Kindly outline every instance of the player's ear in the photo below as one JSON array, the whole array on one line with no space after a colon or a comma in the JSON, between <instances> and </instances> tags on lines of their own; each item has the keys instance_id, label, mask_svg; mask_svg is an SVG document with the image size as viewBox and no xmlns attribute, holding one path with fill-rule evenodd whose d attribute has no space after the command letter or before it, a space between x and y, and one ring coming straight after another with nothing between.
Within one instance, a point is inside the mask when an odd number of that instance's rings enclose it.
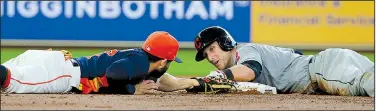
<instances>
[{"instance_id":1,"label":"player's ear","mask_svg":"<svg viewBox=\"0 0 376 111\"><path fill-rule=\"evenodd\" d=\"M166 66L168 62L168 60L166 59L163 59L159 60L159 65L161 68Z\"/></svg>"}]
</instances>

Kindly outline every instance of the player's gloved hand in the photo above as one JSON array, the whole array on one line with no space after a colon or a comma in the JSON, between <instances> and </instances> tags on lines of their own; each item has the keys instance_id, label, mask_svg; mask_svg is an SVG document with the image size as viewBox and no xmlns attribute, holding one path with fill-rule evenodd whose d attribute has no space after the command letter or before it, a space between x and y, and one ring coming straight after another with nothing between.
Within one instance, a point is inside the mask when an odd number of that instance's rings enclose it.
<instances>
[{"instance_id":1,"label":"player's gloved hand","mask_svg":"<svg viewBox=\"0 0 376 111\"><path fill-rule=\"evenodd\" d=\"M152 80L145 80L140 83L136 85L135 86L135 93L134 93L135 95L140 94L151 94L160 93L157 90L159 86L160 85L156 83Z\"/></svg>"},{"instance_id":2,"label":"player's gloved hand","mask_svg":"<svg viewBox=\"0 0 376 111\"><path fill-rule=\"evenodd\" d=\"M68 56L72 57L72 53L66 50L61 50L61 52L65 55L63 56Z\"/></svg>"},{"instance_id":3,"label":"player's gloved hand","mask_svg":"<svg viewBox=\"0 0 376 111\"><path fill-rule=\"evenodd\" d=\"M61 51L64 55L65 60L72 59L73 58L72 53L66 50L61 50ZM48 48L47 51L53 51L53 49L52 48Z\"/></svg>"},{"instance_id":4,"label":"player's gloved hand","mask_svg":"<svg viewBox=\"0 0 376 111\"><path fill-rule=\"evenodd\" d=\"M72 53L66 50L62 50L60 51L64 54L65 60L72 59L73 58Z\"/></svg>"},{"instance_id":5,"label":"player's gloved hand","mask_svg":"<svg viewBox=\"0 0 376 111\"><path fill-rule=\"evenodd\" d=\"M224 78L223 77L215 76L207 76L209 77L199 78L190 78L192 79L196 79L198 81L199 85L200 86L194 86L194 87L190 89L186 89L187 92L199 92L212 93L223 92L227 92L233 87L235 82Z\"/></svg>"}]
</instances>

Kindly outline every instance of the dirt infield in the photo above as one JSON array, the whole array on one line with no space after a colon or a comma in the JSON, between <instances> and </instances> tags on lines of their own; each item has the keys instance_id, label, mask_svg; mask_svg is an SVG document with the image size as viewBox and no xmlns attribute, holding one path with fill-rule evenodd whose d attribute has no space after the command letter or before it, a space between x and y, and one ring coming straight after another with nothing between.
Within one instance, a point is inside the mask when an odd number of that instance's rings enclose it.
<instances>
[{"instance_id":1,"label":"dirt infield","mask_svg":"<svg viewBox=\"0 0 376 111\"><path fill-rule=\"evenodd\" d=\"M33 109L52 110L75 109L117 110L126 109L136 109L140 110L151 109L163 110L168 109L182 110L184 109L188 110L209 109L240 109L244 110L267 109L271 110L276 109L285 109L294 110L298 109L321 110L374 110L374 98L370 97L349 97L339 96L317 95L293 94L262 95L238 94L219 94L215 95L195 94L190 94L182 92L169 92L171 93L166 93L154 95L109 95L93 94L89 95L73 94L1 94L1 110L11 110L18 109L29 110Z\"/></svg>"},{"instance_id":2,"label":"dirt infield","mask_svg":"<svg viewBox=\"0 0 376 111\"><path fill-rule=\"evenodd\" d=\"M197 94L187 93L184 91L180 91L176 92L165 92L161 94L151 95L114 95L92 94L87 95L81 94L5 94L1 93L1 110L74 110L72 109L84 110L150 110L154 109L159 110L206 110L210 109L215 110L374 110L374 98L370 97L358 97L342 96L320 95L292 94L278 94L274 95L268 94L260 95L262 94L247 94L243 93L233 94Z\"/></svg>"}]
</instances>

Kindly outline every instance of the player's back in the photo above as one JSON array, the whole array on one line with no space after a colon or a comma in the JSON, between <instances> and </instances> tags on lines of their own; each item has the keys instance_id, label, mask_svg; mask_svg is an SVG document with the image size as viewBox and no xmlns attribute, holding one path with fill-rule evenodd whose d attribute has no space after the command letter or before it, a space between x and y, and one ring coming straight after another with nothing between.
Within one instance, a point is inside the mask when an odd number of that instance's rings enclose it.
<instances>
[{"instance_id":1,"label":"player's back","mask_svg":"<svg viewBox=\"0 0 376 111\"><path fill-rule=\"evenodd\" d=\"M267 45L261 44L247 43L249 44L242 44L237 47L237 52L240 57L240 62L248 60L255 60L259 62L262 66L262 70L260 76L255 79L255 83L256 82L268 85L275 86L279 91L284 92L299 92L304 91L309 81L309 75L308 68L309 60L313 57L310 55L301 55L294 53L294 50L290 48L284 48Z\"/></svg>"},{"instance_id":2,"label":"player's back","mask_svg":"<svg viewBox=\"0 0 376 111\"><path fill-rule=\"evenodd\" d=\"M81 77L84 78L92 78L99 77L103 76L106 72L106 69L113 63L121 59L123 59L132 54L137 54L141 56L145 56L146 60L147 58L147 56L145 52L141 49L135 48L136 49L119 50L115 49L106 51L102 53L96 54L92 56L82 57L78 58L74 58L77 62L78 60L81 70ZM128 64L131 65L133 64Z\"/></svg>"}]
</instances>

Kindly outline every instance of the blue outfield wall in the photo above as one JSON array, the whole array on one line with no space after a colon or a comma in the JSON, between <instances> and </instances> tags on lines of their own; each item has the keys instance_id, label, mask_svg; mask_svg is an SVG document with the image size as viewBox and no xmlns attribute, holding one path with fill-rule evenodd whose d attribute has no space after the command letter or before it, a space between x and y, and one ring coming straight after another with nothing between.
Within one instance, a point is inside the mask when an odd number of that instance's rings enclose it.
<instances>
[{"instance_id":1,"label":"blue outfield wall","mask_svg":"<svg viewBox=\"0 0 376 111\"><path fill-rule=\"evenodd\" d=\"M181 42L192 42L196 34L205 27L216 25L222 26L230 31L238 42L250 42L250 2L246 1L189 1L97 1L1 1L1 39L4 40L10 39L15 40L87 40L113 41L144 41L150 33L157 30L168 31Z\"/></svg>"}]
</instances>

